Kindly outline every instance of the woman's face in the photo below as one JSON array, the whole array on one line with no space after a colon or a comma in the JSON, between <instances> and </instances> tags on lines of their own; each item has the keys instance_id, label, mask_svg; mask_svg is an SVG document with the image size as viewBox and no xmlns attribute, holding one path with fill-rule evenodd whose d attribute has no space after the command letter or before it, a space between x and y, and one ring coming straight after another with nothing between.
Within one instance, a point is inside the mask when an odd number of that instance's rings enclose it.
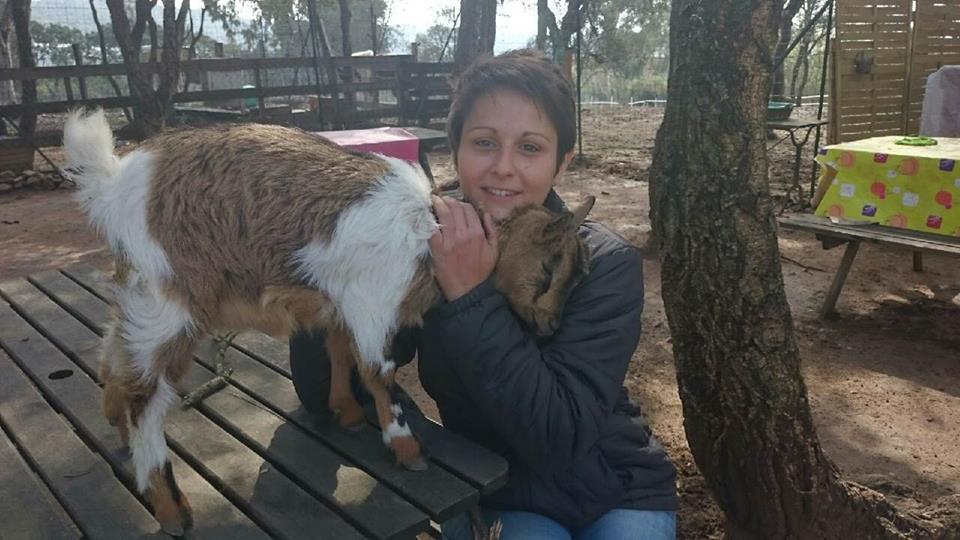
<instances>
[{"instance_id":1,"label":"woman's face","mask_svg":"<svg viewBox=\"0 0 960 540\"><path fill-rule=\"evenodd\" d=\"M558 172L556 169L558 138L556 130L552 122L529 97L512 89L497 89L477 99L464 122L460 143L457 153L457 169L461 188L466 198L490 214L496 220L503 220L512 209L525 204L542 204L556 181L564 171L573 155L572 151L567 154Z\"/></svg>"}]
</instances>

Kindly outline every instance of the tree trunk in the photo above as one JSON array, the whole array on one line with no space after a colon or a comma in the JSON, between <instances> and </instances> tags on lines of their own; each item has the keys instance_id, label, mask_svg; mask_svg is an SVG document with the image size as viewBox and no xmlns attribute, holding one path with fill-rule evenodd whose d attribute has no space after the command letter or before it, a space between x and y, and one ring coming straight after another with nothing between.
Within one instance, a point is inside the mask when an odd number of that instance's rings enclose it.
<instances>
[{"instance_id":1,"label":"tree trunk","mask_svg":"<svg viewBox=\"0 0 960 540\"><path fill-rule=\"evenodd\" d=\"M482 6L480 2L473 0L461 0L460 9L461 16L454 59L454 74L462 72L479 54L479 38L482 13Z\"/></svg>"},{"instance_id":2,"label":"tree trunk","mask_svg":"<svg viewBox=\"0 0 960 540\"><path fill-rule=\"evenodd\" d=\"M554 32L554 42L553 44L555 61L562 66L566 77L572 82L572 71L574 52L574 48L573 37L576 35L578 18L577 13L581 8L582 0L568 0L567 5L567 9L561 21L559 32Z\"/></svg>"},{"instance_id":3,"label":"tree trunk","mask_svg":"<svg viewBox=\"0 0 960 540\"><path fill-rule=\"evenodd\" d=\"M352 14L350 7L350 0L339 0L340 20L342 43L342 56L352 56L352 46L350 29Z\"/></svg>"},{"instance_id":4,"label":"tree trunk","mask_svg":"<svg viewBox=\"0 0 960 540\"><path fill-rule=\"evenodd\" d=\"M9 0L12 4L12 16L16 37L19 66L24 68L36 66L32 48L32 40L29 27L31 8L31 0ZM21 104L26 105L36 104L37 99L37 89L35 80L22 80L21 85ZM19 127L20 133L26 136L32 135L36 126L36 114L33 110L20 115Z\"/></svg>"},{"instance_id":5,"label":"tree trunk","mask_svg":"<svg viewBox=\"0 0 960 540\"><path fill-rule=\"evenodd\" d=\"M110 63L108 55L104 31L96 8L93 0L89 0L93 21L97 29L99 47L102 64L106 65ZM106 76L106 77L116 96L120 98L123 94L119 85L113 76ZM133 122L133 116L128 107L124 107L123 112L128 123Z\"/></svg>"},{"instance_id":6,"label":"tree trunk","mask_svg":"<svg viewBox=\"0 0 960 540\"><path fill-rule=\"evenodd\" d=\"M12 12L13 4L12 0L5 0L0 8L0 69L11 68L16 66L15 56L16 52ZM16 94L14 81L4 81L0 83L0 103L14 103ZM0 132L5 126L0 121Z\"/></svg>"},{"instance_id":7,"label":"tree trunk","mask_svg":"<svg viewBox=\"0 0 960 540\"><path fill-rule=\"evenodd\" d=\"M548 25L547 21L552 15L548 4L548 0L537 0L537 16L538 26L536 38L536 47L538 50L546 52L547 30Z\"/></svg>"},{"instance_id":8,"label":"tree trunk","mask_svg":"<svg viewBox=\"0 0 960 540\"><path fill-rule=\"evenodd\" d=\"M768 192L765 122L774 44L781 11L778 0L674 0L671 7L669 99L657 138L651 170L651 218L660 246L662 293L671 333L686 434L693 457L728 521L726 530L731 538L849 539L854 538L938 538L944 531L938 524L918 521L898 513L880 494L841 480L837 468L824 455L814 429L782 279L773 206Z\"/></svg>"},{"instance_id":9,"label":"tree trunk","mask_svg":"<svg viewBox=\"0 0 960 540\"><path fill-rule=\"evenodd\" d=\"M793 19L803 4L803 0L787 0L780 17L779 35L774 56L775 60L780 59L784 57L792 39ZM771 93L773 98L781 101L785 101L785 79L784 70L785 62L781 61L774 72L773 79L773 87Z\"/></svg>"},{"instance_id":10,"label":"tree trunk","mask_svg":"<svg viewBox=\"0 0 960 540\"><path fill-rule=\"evenodd\" d=\"M157 89L153 83L154 77L142 69L140 61L140 52L144 31L150 18L150 11L155 4L154 0L136 0L136 18L132 29L124 7L124 0L106 0L111 16L112 26L125 64L131 95L137 99L138 107L133 128L137 136L145 138L161 130L165 125L173 94L178 90L180 71L180 48L183 41L186 17L189 12L190 0L183 0L178 14L173 1L165 2L163 12L164 30Z\"/></svg>"},{"instance_id":11,"label":"tree trunk","mask_svg":"<svg viewBox=\"0 0 960 540\"><path fill-rule=\"evenodd\" d=\"M352 47L350 33L350 27L352 14L350 10L349 0L339 0L342 49L342 56L347 57L352 56ZM356 107L355 94L353 91L344 92L344 103L347 113L341 117L349 119L355 111ZM340 73L342 79L345 83L350 84L354 82L354 72L352 66L347 66L341 68ZM355 122L351 119L346 122L348 126Z\"/></svg>"},{"instance_id":12,"label":"tree trunk","mask_svg":"<svg viewBox=\"0 0 960 540\"><path fill-rule=\"evenodd\" d=\"M480 31L479 48L480 54L485 54L492 55L494 50L496 34L496 22L497 0L482 0L483 11L480 26Z\"/></svg>"}]
</instances>

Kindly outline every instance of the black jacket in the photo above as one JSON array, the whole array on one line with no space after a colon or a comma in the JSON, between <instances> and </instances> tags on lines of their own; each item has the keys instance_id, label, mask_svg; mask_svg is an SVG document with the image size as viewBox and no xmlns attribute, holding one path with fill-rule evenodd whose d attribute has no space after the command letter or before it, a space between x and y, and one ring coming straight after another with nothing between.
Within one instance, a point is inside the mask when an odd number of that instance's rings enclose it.
<instances>
[{"instance_id":1,"label":"black jacket","mask_svg":"<svg viewBox=\"0 0 960 540\"><path fill-rule=\"evenodd\" d=\"M590 274L570 294L559 329L551 336L540 339L527 332L511 311L505 298L487 281L456 301L441 305L427 312L422 332L400 334L394 360L402 364L418 348L420 379L428 394L436 401L444 426L500 454L510 463L508 484L481 502L488 508L533 511L573 528L585 526L612 509L676 510L675 469L634 406L629 403L623 384L628 364L639 340L643 295L642 262L638 250L601 225L588 221L578 230L590 249ZM312 396L297 381L297 358L291 345L294 381L305 404ZM562 208L562 202L552 191L544 206L556 210Z\"/></svg>"}]
</instances>

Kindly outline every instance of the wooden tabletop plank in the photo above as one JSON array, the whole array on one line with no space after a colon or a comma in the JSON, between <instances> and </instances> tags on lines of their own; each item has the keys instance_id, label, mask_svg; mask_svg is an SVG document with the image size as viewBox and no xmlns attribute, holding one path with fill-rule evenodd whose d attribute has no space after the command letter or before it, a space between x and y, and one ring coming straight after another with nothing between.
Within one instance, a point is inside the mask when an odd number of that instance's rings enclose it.
<instances>
[{"instance_id":1,"label":"wooden tabletop plank","mask_svg":"<svg viewBox=\"0 0 960 540\"><path fill-rule=\"evenodd\" d=\"M418 410L414 412L410 427L427 449L431 459L475 486L484 494L490 493L502 487L506 481L508 468L506 461L500 456L448 430L422 415ZM244 347L246 353L258 358L263 364L276 365L280 363L279 355L289 356L285 348L262 346L258 355L249 348ZM260 372L256 367L237 360L245 367L246 373L259 383L263 383L270 375ZM268 384L269 389L262 393L258 390L251 390L256 394L263 396L265 400L277 403L279 399L275 394L276 388L280 383ZM371 425L376 426L377 422L374 415L367 415ZM289 405L283 410L287 413L293 412ZM241 373L235 372L233 377L240 377ZM293 394L297 407L299 402ZM268 340L272 338L262 336Z\"/></svg>"},{"instance_id":2,"label":"wooden tabletop plank","mask_svg":"<svg viewBox=\"0 0 960 540\"><path fill-rule=\"evenodd\" d=\"M303 430L234 388L228 388L207 398L203 404L237 426L249 444L257 444L261 453L269 456L273 463L285 469L288 474L294 476L314 493L334 505L355 524L373 537L389 539L410 538L429 528L429 517L372 476L339 456Z\"/></svg>"},{"instance_id":3,"label":"wooden tabletop plank","mask_svg":"<svg viewBox=\"0 0 960 540\"><path fill-rule=\"evenodd\" d=\"M883 226L878 224L853 225L849 224L834 224L827 218L805 214L797 214L782 217L778 219L780 226L785 228L813 232L831 237L885 244L907 250L933 252L947 255L960 256L960 239L947 236Z\"/></svg>"},{"instance_id":4,"label":"wooden tabletop plank","mask_svg":"<svg viewBox=\"0 0 960 540\"><path fill-rule=\"evenodd\" d=\"M33 472L4 432L0 429L0 538L33 539L49 539L53 540L82 538L81 532L58 503L43 481ZM7 355L0 349L0 371L16 369ZM10 398L0 392L0 401Z\"/></svg>"},{"instance_id":5,"label":"wooden tabletop plank","mask_svg":"<svg viewBox=\"0 0 960 540\"><path fill-rule=\"evenodd\" d=\"M278 370L287 377L291 378L288 344L256 331L249 331L240 334L234 338L232 345L240 350Z\"/></svg>"},{"instance_id":6,"label":"wooden tabletop plank","mask_svg":"<svg viewBox=\"0 0 960 540\"><path fill-rule=\"evenodd\" d=\"M426 471L409 471L397 466L394 455L382 444L380 432L369 425L357 432L351 432L342 428L331 418L318 418L303 409L293 389L292 382L260 363L251 359L239 351L229 350L226 356L226 363L235 370L231 376L236 385L269 406L288 420L317 437L329 446L352 460L375 477L393 488L436 520L442 521L467 509L478 501L477 490L438 466L429 467Z\"/></svg>"},{"instance_id":7,"label":"wooden tabletop plank","mask_svg":"<svg viewBox=\"0 0 960 540\"><path fill-rule=\"evenodd\" d=\"M411 429L417 436L430 455L431 459L472 484L484 495L494 492L506 484L508 474L508 464L504 458L489 450L472 442L461 436L448 430L425 416L416 407L407 407L407 416ZM371 411L367 411L368 420L372 421Z\"/></svg>"},{"instance_id":8,"label":"wooden tabletop plank","mask_svg":"<svg viewBox=\"0 0 960 540\"><path fill-rule=\"evenodd\" d=\"M31 382L7 356L2 355L0 361L0 419L29 457L86 537L101 539L140 538L158 534L159 525L133 495L118 481L107 463L88 449L72 429L43 398ZM16 315L5 305L0 305L0 332L6 333ZM15 351L13 356L21 366L34 361L34 357L17 358ZM35 334L20 339L43 339ZM4 347L8 349L10 344L7 339L3 339Z\"/></svg>"},{"instance_id":9,"label":"wooden tabletop plank","mask_svg":"<svg viewBox=\"0 0 960 540\"><path fill-rule=\"evenodd\" d=\"M423 436L430 438L428 452L432 459L440 460L442 467L430 467L427 471L411 472L396 466L394 457L379 441L379 432L370 428L357 433L347 432L330 420L317 418L303 410L290 381L266 365L277 363L268 361L254 361L243 352L230 348L226 354L226 363L234 369L232 380L241 388L269 406L289 420L318 437L326 444L340 453L349 456L361 467L378 479L398 491L437 521L443 521L467 509L478 501L477 489L485 493L500 487L506 480L506 464L505 460L425 419L420 426L423 430ZM96 280L103 278L96 270L72 267L64 272L92 290L101 289ZM213 367L208 357L204 362L209 367Z\"/></svg>"},{"instance_id":10,"label":"wooden tabletop plank","mask_svg":"<svg viewBox=\"0 0 960 540\"><path fill-rule=\"evenodd\" d=\"M200 409L229 431L286 469L289 474L340 511L374 538L394 538L409 537L428 528L428 517L366 473L352 467L349 463L298 428L284 428L282 440L273 438L273 433L282 428L282 418L264 408L251 405L252 399L235 393L238 399L225 401L215 396L208 398ZM74 312L79 313L102 334L104 324L108 321L107 306L103 301L72 281L56 273L44 273L32 276L31 281L48 293L60 304ZM194 367L180 386L187 389L198 386L213 377L213 373L201 365ZM85 345L91 336L99 338L83 326L79 331L68 332L73 336L63 345L90 350ZM361 499L345 487L344 477L367 490ZM61 321L62 336L80 322ZM78 360L87 363L96 360L84 351ZM26 303L28 294L20 293L10 295ZM33 300L34 309L39 312L41 301ZM85 332L88 336L76 336Z\"/></svg>"},{"instance_id":11,"label":"wooden tabletop plank","mask_svg":"<svg viewBox=\"0 0 960 540\"><path fill-rule=\"evenodd\" d=\"M109 275L90 265L81 263L81 264L72 265L62 270L64 274L86 287L102 298L107 299L112 299L112 292L108 284L110 279Z\"/></svg>"},{"instance_id":12,"label":"wooden tabletop plank","mask_svg":"<svg viewBox=\"0 0 960 540\"><path fill-rule=\"evenodd\" d=\"M296 511L305 514L303 520L291 515L290 506L250 509L253 487L252 475L263 463L262 459L196 411L192 410L178 416L180 424L205 434L199 441L185 441L174 438L175 447L194 466L214 477L212 486L171 454L179 485L191 499L195 520L194 533L204 538L264 538L265 533L233 505L239 504L271 533L294 537L306 530L330 530L349 538L359 537L359 533L328 508L305 493L288 479L270 479L268 483L273 491L283 494ZM115 430L103 418L99 410L100 390L90 377L82 372L67 378L47 381L44 377L49 372L77 367L24 321L8 320L0 314L0 341L15 348L19 346L24 357L34 359L30 369L36 369L38 379L53 386L46 390L67 416L97 444L103 446L102 453L117 460L116 467L128 483L132 485L132 466ZM55 338L64 347L81 349L86 342L97 337L90 329L77 327L66 312L40 308L46 300L24 289L24 282L0 283L0 290L7 298L23 301L16 306L30 316L37 316L32 321ZM222 462L233 462L248 473L237 486L231 484L234 472L228 467L197 466L195 455L215 456L221 448L223 452ZM97 350L87 348L74 355L82 366L96 364ZM26 336L28 341L18 342L17 336ZM228 491L226 496L220 494L221 489Z\"/></svg>"}]
</instances>

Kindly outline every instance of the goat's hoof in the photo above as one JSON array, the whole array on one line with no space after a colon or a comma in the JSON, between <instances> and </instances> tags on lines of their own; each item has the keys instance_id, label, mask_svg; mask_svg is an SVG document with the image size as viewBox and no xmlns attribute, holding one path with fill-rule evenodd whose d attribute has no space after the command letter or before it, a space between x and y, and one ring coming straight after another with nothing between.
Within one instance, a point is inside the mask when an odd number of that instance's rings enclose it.
<instances>
[{"instance_id":1,"label":"goat's hoof","mask_svg":"<svg viewBox=\"0 0 960 540\"><path fill-rule=\"evenodd\" d=\"M402 463L403 467L410 471L419 472L424 471L428 469L428 463L422 456L408 462Z\"/></svg>"},{"instance_id":2,"label":"goat's hoof","mask_svg":"<svg viewBox=\"0 0 960 540\"><path fill-rule=\"evenodd\" d=\"M152 509L155 518L164 532L173 536L182 536L193 524L192 509L186 496L181 492L174 479L170 463L168 461L163 469L155 471L150 477L150 486L147 490L145 495Z\"/></svg>"}]
</instances>

